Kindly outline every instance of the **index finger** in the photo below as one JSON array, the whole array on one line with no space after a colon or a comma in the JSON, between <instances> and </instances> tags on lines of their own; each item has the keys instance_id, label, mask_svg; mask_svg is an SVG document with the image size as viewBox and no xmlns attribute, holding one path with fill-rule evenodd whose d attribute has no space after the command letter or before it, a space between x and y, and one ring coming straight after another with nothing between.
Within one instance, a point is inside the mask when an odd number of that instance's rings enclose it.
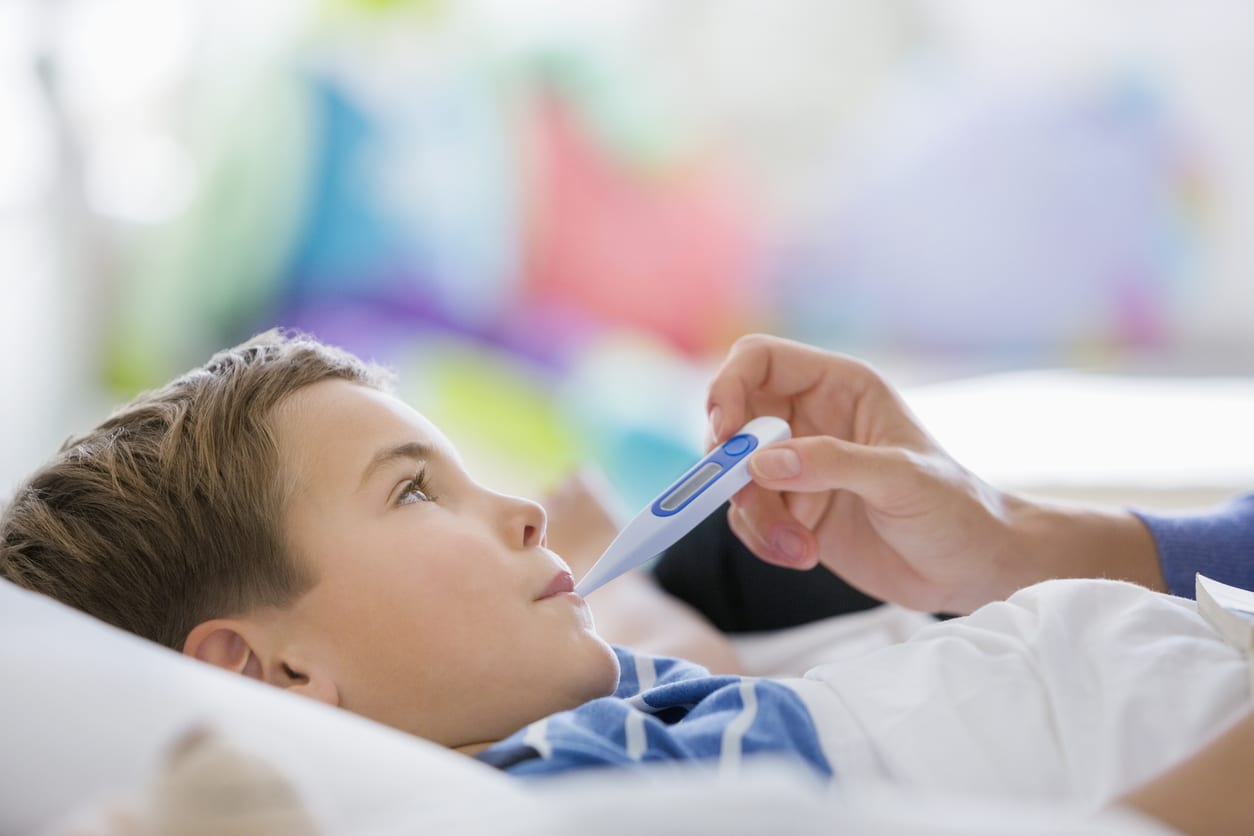
<instances>
[{"instance_id":1,"label":"index finger","mask_svg":"<svg viewBox=\"0 0 1254 836\"><path fill-rule=\"evenodd\" d=\"M817 388L832 375L842 375L852 360L799 342L763 334L754 334L740 338L731 348L727 358L715 374L708 388L706 407L713 443L721 443L752 418L769 414L782 418L792 424L798 407L797 398Z\"/></svg>"}]
</instances>

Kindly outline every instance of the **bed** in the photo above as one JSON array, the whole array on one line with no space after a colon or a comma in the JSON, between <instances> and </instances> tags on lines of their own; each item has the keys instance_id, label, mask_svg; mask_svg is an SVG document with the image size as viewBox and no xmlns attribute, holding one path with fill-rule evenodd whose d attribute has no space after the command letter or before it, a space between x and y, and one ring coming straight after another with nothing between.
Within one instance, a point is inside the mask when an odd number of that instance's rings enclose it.
<instances>
[{"instance_id":1,"label":"bed","mask_svg":"<svg viewBox=\"0 0 1254 836\"><path fill-rule=\"evenodd\" d=\"M379 834L424 833L562 834L718 833L999 834L1065 833L1147 836L1167 832L1135 816L1040 804L1006 803L960 795L904 794L886 785L832 792L784 763L759 763L733 775L716 775L698 768L667 768L633 774L595 773L543 785L525 785L475 761L353 715L215 669L119 631L50 600L0 581L0 664L5 681L0 696L0 831L6 834L144 832L118 829L119 810L132 817L144 814L169 767L170 752L192 732L206 732L231 749L267 764L284 778L315 832ZM836 626L826 642L822 625L808 626L800 643L785 636L757 637L748 656L757 664L790 666L805 647L819 647L831 660L844 630L856 636L854 642L889 641L912 627L909 616L874 624ZM300 832L220 827L208 832ZM212 786L200 788L201 797L226 798Z\"/></svg>"},{"instance_id":2,"label":"bed","mask_svg":"<svg viewBox=\"0 0 1254 836\"><path fill-rule=\"evenodd\" d=\"M732 833L1119 834L1147 836L1167 831L1127 812L919 791L863 782L853 787L824 788L784 763L757 763L729 776L689 767L585 775L542 785L522 784L486 766L370 721L213 669L0 580L0 834L132 832L159 795L175 754L196 736L274 771L311 830L324 833L541 833L546 834L711 832ZM1101 498L1129 491L1165 507L1200 504L1254 485L1254 445L1239 446L1240 428L1254 426L1254 385L1244 381L1162 382L1027 375L916 389L908 395L912 405L958 457L999 483L1062 496ZM773 634L738 638L740 652L752 673L792 673L903 639L922 626L921 616L889 608ZM1083 465L1064 479L1054 467L1061 452L1033 462L1041 448L1021 443L1053 429L1061 451ZM1184 435L1199 448L1190 454L1176 441ZM1175 472L1181 478L1169 483L1150 473ZM1167 441L1146 458L1144 443Z\"/></svg>"}]
</instances>

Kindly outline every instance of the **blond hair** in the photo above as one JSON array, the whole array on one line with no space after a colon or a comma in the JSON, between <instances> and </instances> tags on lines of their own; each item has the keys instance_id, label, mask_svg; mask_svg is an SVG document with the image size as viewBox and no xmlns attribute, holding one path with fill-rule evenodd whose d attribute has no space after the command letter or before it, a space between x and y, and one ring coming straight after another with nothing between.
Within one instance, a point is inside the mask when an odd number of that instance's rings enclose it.
<instances>
[{"instance_id":1,"label":"blond hair","mask_svg":"<svg viewBox=\"0 0 1254 836\"><path fill-rule=\"evenodd\" d=\"M391 381L386 371L304 335L275 330L224 351L160 389L141 394L88 434L68 440L56 456L19 488L0 520L0 575L19 585L48 595L114 625L179 650L191 628L208 618L244 613L262 605L284 606L309 588L313 580L286 548L281 525L285 494L270 416L277 405L297 390L324 379L342 379L385 390Z\"/></svg>"}]
</instances>

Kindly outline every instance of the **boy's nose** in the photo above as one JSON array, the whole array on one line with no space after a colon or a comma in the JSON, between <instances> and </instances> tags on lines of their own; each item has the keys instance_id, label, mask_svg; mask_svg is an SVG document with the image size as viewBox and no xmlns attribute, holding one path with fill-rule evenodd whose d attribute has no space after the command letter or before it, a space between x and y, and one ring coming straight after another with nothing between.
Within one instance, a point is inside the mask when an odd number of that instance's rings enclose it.
<instances>
[{"instance_id":1,"label":"boy's nose","mask_svg":"<svg viewBox=\"0 0 1254 836\"><path fill-rule=\"evenodd\" d=\"M503 497L510 507L507 517L507 531L511 543L523 548L530 548L544 545L547 529L547 514L543 507L534 501L517 497Z\"/></svg>"}]
</instances>

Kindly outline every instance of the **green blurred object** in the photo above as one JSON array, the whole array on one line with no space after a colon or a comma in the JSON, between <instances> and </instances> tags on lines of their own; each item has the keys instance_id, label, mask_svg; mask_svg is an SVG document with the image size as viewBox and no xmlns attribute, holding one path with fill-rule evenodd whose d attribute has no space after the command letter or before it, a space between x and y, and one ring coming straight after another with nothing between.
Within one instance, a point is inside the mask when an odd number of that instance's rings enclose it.
<instances>
[{"instance_id":1,"label":"green blurred object","mask_svg":"<svg viewBox=\"0 0 1254 836\"><path fill-rule=\"evenodd\" d=\"M551 489L585 461L578 438L556 407L549 382L545 376L510 355L461 343L443 342L417 350L413 364L399 368L401 394L445 433L461 453L468 471L491 488L534 497ZM424 357L439 358L425 362Z\"/></svg>"},{"instance_id":2,"label":"green blurred object","mask_svg":"<svg viewBox=\"0 0 1254 836\"><path fill-rule=\"evenodd\" d=\"M389 14L399 12L414 13L432 19L445 10L446 4L438 0L329 0L327 4L333 13L339 7L355 13L362 12L369 14Z\"/></svg>"}]
</instances>

